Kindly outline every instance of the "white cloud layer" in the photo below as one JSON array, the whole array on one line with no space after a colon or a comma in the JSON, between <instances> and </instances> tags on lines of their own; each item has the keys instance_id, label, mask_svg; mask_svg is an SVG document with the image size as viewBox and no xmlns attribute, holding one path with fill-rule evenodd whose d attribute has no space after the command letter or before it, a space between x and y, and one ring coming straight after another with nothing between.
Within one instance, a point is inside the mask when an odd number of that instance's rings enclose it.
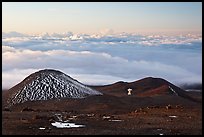
<instances>
[{"instance_id":1,"label":"white cloud layer","mask_svg":"<svg viewBox=\"0 0 204 137\"><path fill-rule=\"evenodd\" d=\"M86 84L98 85L111 83L119 81L134 81L149 76L160 77L176 84L179 83L191 83L202 82L202 36L200 35L160 36L161 35L149 36L121 33L122 34L103 35L74 34L70 32L59 34L55 33L51 34L44 33L44 34L34 36L11 32L13 33L3 33L2 42L3 43L2 50L2 65L3 69L2 76L2 88L10 88L22 80L30 74L40 69L49 68L57 69L64 72L69 75Z\"/></svg>"}]
</instances>

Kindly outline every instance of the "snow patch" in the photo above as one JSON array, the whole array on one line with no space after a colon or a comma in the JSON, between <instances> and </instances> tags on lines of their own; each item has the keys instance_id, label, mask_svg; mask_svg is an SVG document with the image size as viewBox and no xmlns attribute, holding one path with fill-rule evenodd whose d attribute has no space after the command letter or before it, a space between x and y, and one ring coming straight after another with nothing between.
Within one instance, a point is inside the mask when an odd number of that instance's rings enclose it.
<instances>
[{"instance_id":1,"label":"snow patch","mask_svg":"<svg viewBox=\"0 0 204 137\"><path fill-rule=\"evenodd\" d=\"M179 116L172 115L168 117L172 118L177 118Z\"/></svg>"},{"instance_id":2,"label":"snow patch","mask_svg":"<svg viewBox=\"0 0 204 137\"><path fill-rule=\"evenodd\" d=\"M51 123L53 127L54 126L58 128L74 128L81 127L85 127L85 125L77 125L74 123L60 122L53 122L55 123Z\"/></svg>"},{"instance_id":3,"label":"snow patch","mask_svg":"<svg viewBox=\"0 0 204 137\"><path fill-rule=\"evenodd\" d=\"M103 119L110 119L112 117L108 116L103 116Z\"/></svg>"},{"instance_id":4,"label":"snow patch","mask_svg":"<svg viewBox=\"0 0 204 137\"><path fill-rule=\"evenodd\" d=\"M38 128L41 130L45 130L45 128L43 127Z\"/></svg>"},{"instance_id":5,"label":"snow patch","mask_svg":"<svg viewBox=\"0 0 204 137\"><path fill-rule=\"evenodd\" d=\"M178 96L178 93L174 90L173 89L173 88L169 86L169 89L173 92Z\"/></svg>"}]
</instances>

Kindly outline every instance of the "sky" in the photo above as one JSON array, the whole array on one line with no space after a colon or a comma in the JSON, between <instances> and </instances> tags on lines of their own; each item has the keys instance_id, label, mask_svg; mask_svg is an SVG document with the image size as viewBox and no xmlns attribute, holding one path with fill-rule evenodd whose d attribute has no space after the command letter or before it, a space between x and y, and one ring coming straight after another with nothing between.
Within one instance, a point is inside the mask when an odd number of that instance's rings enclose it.
<instances>
[{"instance_id":1,"label":"sky","mask_svg":"<svg viewBox=\"0 0 204 137\"><path fill-rule=\"evenodd\" d=\"M202 3L120 3L26 3L4 2L2 5L2 83L2 89L8 89L20 82L30 74L43 69L55 69L61 71L85 84L92 85L102 85L109 84L120 81L132 82L147 77L156 77L165 79L176 85L187 84L202 83Z\"/></svg>"},{"instance_id":2,"label":"sky","mask_svg":"<svg viewBox=\"0 0 204 137\"><path fill-rule=\"evenodd\" d=\"M2 14L3 32L15 31L23 33L30 33L28 34L46 32L50 33L55 32L57 33L67 31L71 31L75 33L97 33L102 31L112 30L115 32L142 33L187 33L192 32L196 33L201 32L202 24L202 2L133 2L73 2L7 2L2 2Z\"/></svg>"}]
</instances>

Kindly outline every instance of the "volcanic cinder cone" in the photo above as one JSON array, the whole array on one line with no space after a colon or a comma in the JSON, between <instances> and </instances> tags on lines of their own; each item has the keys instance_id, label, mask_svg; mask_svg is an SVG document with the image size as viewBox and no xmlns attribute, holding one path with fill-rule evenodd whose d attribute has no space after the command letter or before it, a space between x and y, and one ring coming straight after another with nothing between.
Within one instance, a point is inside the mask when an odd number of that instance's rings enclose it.
<instances>
[{"instance_id":1,"label":"volcanic cinder cone","mask_svg":"<svg viewBox=\"0 0 204 137\"><path fill-rule=\"evenodd\" d=\"M89 87L81 83L67 75L57 70L45 69L46 70L41 70L32 74L27 77L21 82L15 86L10 89L6 94L6 103L10 106L18 103L22 103L27 101L46 100L57 98L84 98L88 96L95 95L103 95L99 91L92 89Z\"/></svg>"},{"instance_id":2,"label":"volcanic cinder cone","mask_svg":"<svg viewBox=\"0 0 204 137\"><path fill-rule=\"evenodd\" d=\"M147 77L137 81L131 82L124 82L120 81L113 84L101 86L93 86L91 87L99 91L100 91L105 94L105 93L110 95L119 96L117 97L127 96L128 94L128 89L132 89L131 96L142 97L150 97L167 95L172 96L177 96L183 98L189 99L193 101L197 101L188 95L187 92L180 88L169 82L164 79L160 78Z\"/></svg>"}]
</instances>

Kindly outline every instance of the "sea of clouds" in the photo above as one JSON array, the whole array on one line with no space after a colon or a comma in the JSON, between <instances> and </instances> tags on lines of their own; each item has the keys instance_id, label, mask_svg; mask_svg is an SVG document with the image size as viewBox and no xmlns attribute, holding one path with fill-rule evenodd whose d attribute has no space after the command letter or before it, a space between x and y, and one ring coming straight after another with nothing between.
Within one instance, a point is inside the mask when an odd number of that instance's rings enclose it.
<instances>
[{"instance_id":1,"label":"sea of clouds","mask_svg":"<svg viewBox=\"0 0 204 137\"><path fill-rule=\"evenodd\" d=\"M37 35L31 35L15 32L3 33L2 34L2 88L10 88L21 81L30 74L41 69L50 68L59 70L83 83L91 85L101 85L113 83L119 81L127 81L129 82L138 80L145 77L161 77L177 85L184 83L202 83L202 35L189 34L172 36L162 35L144 35L124 33L113 34L109 35L105 34L96 34L92 35L88 34L75 34L71 32L59 33L54 33L50 34L46 33Z\"/></svg>"}]
</instances>

